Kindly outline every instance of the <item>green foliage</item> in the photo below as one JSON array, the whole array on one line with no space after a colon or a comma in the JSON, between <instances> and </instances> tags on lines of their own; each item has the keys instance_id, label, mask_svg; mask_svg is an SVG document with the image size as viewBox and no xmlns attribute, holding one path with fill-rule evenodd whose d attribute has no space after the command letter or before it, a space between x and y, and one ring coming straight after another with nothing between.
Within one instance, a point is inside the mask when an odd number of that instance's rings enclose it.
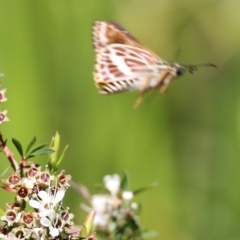
<instances>
[{"instance_id":1,"label":"green foliage","mask_svg":"<svg viewBox=\"0 0 240 240\"><path fill-rule=\"evenodd\" d=\"M133 191L134 195L136 195L147 190L154 188L158 186L158 183L153 183L151 184L150 184L144 187L137 189Z\"/></svg>"},{"instance_id":2,"label":"green foliage","mask_svg":"<svg viewBox=\"0 0 240 240\"><path fill-rule=\"evenodd\" d=\"M23 158L23 149L21 143L16 139L12 138L12 141L19 153L22 158Z\"/></svg>"},{"instance_id":3,"label":"green foliage","mask_svg":"<svg viewBox=\"0 0 240 240\"><path fill-rule=\"evenodd\" d=\"M81 232L80 235L80 239L86 239L92 234L92 230L94 217L94 211L90 211L87 216L83 225L82 226Z\"/></svg>"},{"instance_id":4,"label":"green foliage","mask_svg":"<svg viewBox=\"0 0 240 240\"><path fill-rule=\"evenodd\" d=\"M56 172L65 155L66 151L68 147L69 146L66 146L60 156L61 157L58 157L60 142L60 136L57 131L55 135L52 139L52 141L50 145L50 148L53 149L53 153L49 156L48 166L49 166L50 173L52 173L52 174Z\"/></svg>"},{"instance_id":5,"label":"green foliage","mask_svg":"<svg viewBox=\"0 0 240 240\"><path fill-rule=\"evenodd\" d=\"M27 155L30 150L35 143L36 141L36 137L35 135L28 145L26 149L25 155Z\"/></svg>"},{"instance_id":6,"label":"green foliage","mask_svg":"<svg viewBox=\"0 0 240 240\"><path fill-rule=\"evenodd\" d=\"M121 183L120 188L123 190L127 190L129 187L129 177L127 172L125 172L127 171L123 172L123 175L121 179Z\"/></svg>"},{"instance_id":7,"label":"green foliage","mask_svg":"<svg viewBox=\"0 0 240 240\"><path fill-rule=\"evenodd\" d=\"M26 155L24 156L23 152L23 148L21 144L17 139L13 138L12 137L12 141L14 145L18 151L21 157L26 160L32 158L32 157L36 157L42 155L46 155L50 154L54 152L54 150L49 148L46 148L47 144L43 144L39 145L32 149L31 149L36 141L36 137L34 135L34 137L30 142L27 147L25 153Z\"/></svg>"}]
</instances>

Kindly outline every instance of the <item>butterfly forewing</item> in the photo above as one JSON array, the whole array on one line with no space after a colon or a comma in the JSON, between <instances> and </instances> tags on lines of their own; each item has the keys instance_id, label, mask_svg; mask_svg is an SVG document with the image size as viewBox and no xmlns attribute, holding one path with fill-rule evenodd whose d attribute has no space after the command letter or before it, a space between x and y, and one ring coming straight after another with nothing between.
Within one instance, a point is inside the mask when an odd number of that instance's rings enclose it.
<instances>
[{"instance_id":1,"label":"butterfly forewing","mask_svg":"<svg viewBox=\"0 0 240 240\"><path fill-rule=\"evenodd\" d=\"M137 46L141 47L141 45L128 31L118 24L114 22L95 21L93 27L93 31L92 36L93 34L93 40L94 48L96 53L102 48L110 44L117 43L127 45Z\"/></svg>"}]
</instances>

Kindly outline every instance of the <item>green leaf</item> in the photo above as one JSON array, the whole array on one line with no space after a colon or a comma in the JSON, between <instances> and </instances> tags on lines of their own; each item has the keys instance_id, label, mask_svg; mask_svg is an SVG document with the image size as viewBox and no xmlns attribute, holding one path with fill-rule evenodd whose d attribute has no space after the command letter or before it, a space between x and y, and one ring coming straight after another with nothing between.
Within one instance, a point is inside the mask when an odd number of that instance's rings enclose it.
<instances>
[{"instance_id":1,"label":"green leaf","mask_svg":"<svg viewBox=\"0 0 240 240\"><path fill-rule=\"evenodd\" d=\"M80 234L80 239L82 239L86 238L87 234L86 227L85 225L82 225L82 228Z\"/></svg>"},{"instance_id":2,"label":"green leaf","mask_svg":"<svg viewBox=\"0 0 240 240\"><path fill-rule=\"evenodd\" d=\"M158 183L156 182L154 183L153 183L149 185L138 189L133 191L134 195L138 194L144 191L154 188L158 186Z\"/></svg>"},{"instance_id":3,"label":"green leaf","mask_svg":"<svg viewBox=\"0 0 240 240\"><path fill-rule=\"evenodd\" d=\"M42 155L46 155L50 154L54 152L54 150L47 148L43 149L40 149L36 151L31 153L27 156L26 155L26 159L28 159L33 157Z\"/></svg>"},{"instance_id":4,"label":"green leaf","mask_svg":"<svg viewBox=\"0 0 240 240\"><path fill-rule=\"evenodd\" d=\"M42 144L37 146L27 155L30 155L35 152L41 149L42 149L48 145L46 144Z\"/></svg>"},{"instance_id":5,"label":"green leaf","mask_svg":"<svg viewBox=\"0 0 240 240\"><path fill-rule=\"evenodd\" d=\"M54 150L54 154L53 152L49 157L48 164L50 171L51 174L53 174L57 171L57 167L59 166L61 159L62 161L63 156L62 155L60 159L58 159L58 155L60 143L60 136L58 132L57 131L54 137L53 137L51 142L50 144L50 148Z\"/></svg>"},{"instance_id":6,"label":"green leaf","mask_svg":"<svg viewBox=\"0 0 240 240\"><path fill-rule=\"evenodd\" d=\"M8 166L0 175L0 180L1 182L1 178L9 171L10 166Z\"/></svg>"},{"instance_id":7,"label":"green leaf","mask_svg":"<svg viewBox=\"0 0 240 240\"><path fill-rule=\"evenodd\" d=\"M63 159L67 150L69 145L65 146L65 147L60 157L57 161L56 164L56 168L59 166Z\"/></svg>"},{"instance_id":8,"label":"green leaf","mask_svg":"<svg viewBox=\"0 0 240 240\"><path fill-rule=\"evenodd\" d=\"M28 145L25 153L27 155L30 150L36 141L36 137L35 135Z\"/></svg>"},{"instance_id":9,"label":"green leaf","mask_svg":"<svg viewBox=\"0 0 240 240\"><path fill-rule=\"evenodd\" d=\"M60 136L58 132L57 131L55 135L52 139L52 141L50 145L51 148L54 149L54 153L52 155L51 153L50 160L50 164L55 167L57 161L59 148L60 144Z\"/></svg>"},{"instance_id":10,"label":"green leaf","mask_svg":"<svg viewBox=\"0 0 240 240\"><path fill-rule=\"evenodd\" d=\"M157 231L153 230L144 230L146 231L142 231L142 235L143 239L148 238L155 238L159 236L157 235L159 235Z\"/></svg>"},{"instance_id":11,"label":"green leaf","mask_svg":"<svg viewBox=\"0 0 240 240\"><path fill-rule=\"evenodd\" d=\"M12 141L15 146L17 149L21 157L23 157L23 149L21 144L17 139L13 138L12 137Z\"/></svg>"},{"instance_id":12,"label":"green leaf","mask_svg":"<svg viewBox=\"0 0 240 240\"><path fill-rule=\"evenodd\" d=\"M142 210L142 204L140 203L138 203L138 208L136 212L139 216Z\"/></svg>"},{"instance_id":13,"label":"green leaf","mask_svg":"<svg viewBox=\"0 0 240 240\"><path fill-rule=\"evenodd\" d=\"M123 176L121 180L121 182L120 189L125 190L127 190L128 189L129 181L128 173L127 172L123 172Z\"/></svg>"},{"instance_id":14,"label":"green leaf","mask_svg":"<svg viewBox=\"0 0 240 240\"><path fill-rule=\"evenodd\" d=\"M88 237L91 233L93 225L94 217L95 217L95 213L92 209L88 214L85 220L84 225L86 229L86 233Z\"/></svg>"}]
</instances>

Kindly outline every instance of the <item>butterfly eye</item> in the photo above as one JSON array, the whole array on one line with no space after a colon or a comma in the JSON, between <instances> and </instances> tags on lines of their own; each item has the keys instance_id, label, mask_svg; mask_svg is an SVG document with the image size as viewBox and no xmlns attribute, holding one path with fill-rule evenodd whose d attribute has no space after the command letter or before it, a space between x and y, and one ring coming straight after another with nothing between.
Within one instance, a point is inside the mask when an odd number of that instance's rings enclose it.
<instances>
[{"instance_id":1,"label":"butterfly eye","mask_svg":"<svg viewBox=\"0 0 240 240\"><path fill-rule=\"evenodd\" d=\"M183 74L185 70L186 69L181 67L179 68L178 68L176 72L177 76L179 76Z\"/></svg>"}]
</instances>

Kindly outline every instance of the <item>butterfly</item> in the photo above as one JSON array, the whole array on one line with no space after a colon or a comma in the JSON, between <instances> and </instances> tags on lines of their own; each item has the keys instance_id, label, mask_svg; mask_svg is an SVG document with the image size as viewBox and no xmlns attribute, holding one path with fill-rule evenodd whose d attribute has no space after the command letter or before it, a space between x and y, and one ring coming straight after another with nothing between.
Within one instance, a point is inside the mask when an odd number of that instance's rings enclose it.
<instances>
[{"instance_id":1,"label":"butterfly","mask_svg":"<svg viewBox=\"0 0 240 240\"><path fill-rule=\"evenodd\" d=\"M167 62L150 50L141 45L129 32L117 23L97 20L93 25L92 35L95 55L96 56L95 67L93 75L96 86L100 89L100 94L106 95L126 91L139 90L139 96L134 105L136 109L141 102L144 94L150 90L159 88L161 93L165 93L173 79L183 74L187 69L190 73L194 73L197 69L195 65L187 66L174 62ZM214 64L203 64L209 66L216 67Z\"/></svg>"}]
</instances>

